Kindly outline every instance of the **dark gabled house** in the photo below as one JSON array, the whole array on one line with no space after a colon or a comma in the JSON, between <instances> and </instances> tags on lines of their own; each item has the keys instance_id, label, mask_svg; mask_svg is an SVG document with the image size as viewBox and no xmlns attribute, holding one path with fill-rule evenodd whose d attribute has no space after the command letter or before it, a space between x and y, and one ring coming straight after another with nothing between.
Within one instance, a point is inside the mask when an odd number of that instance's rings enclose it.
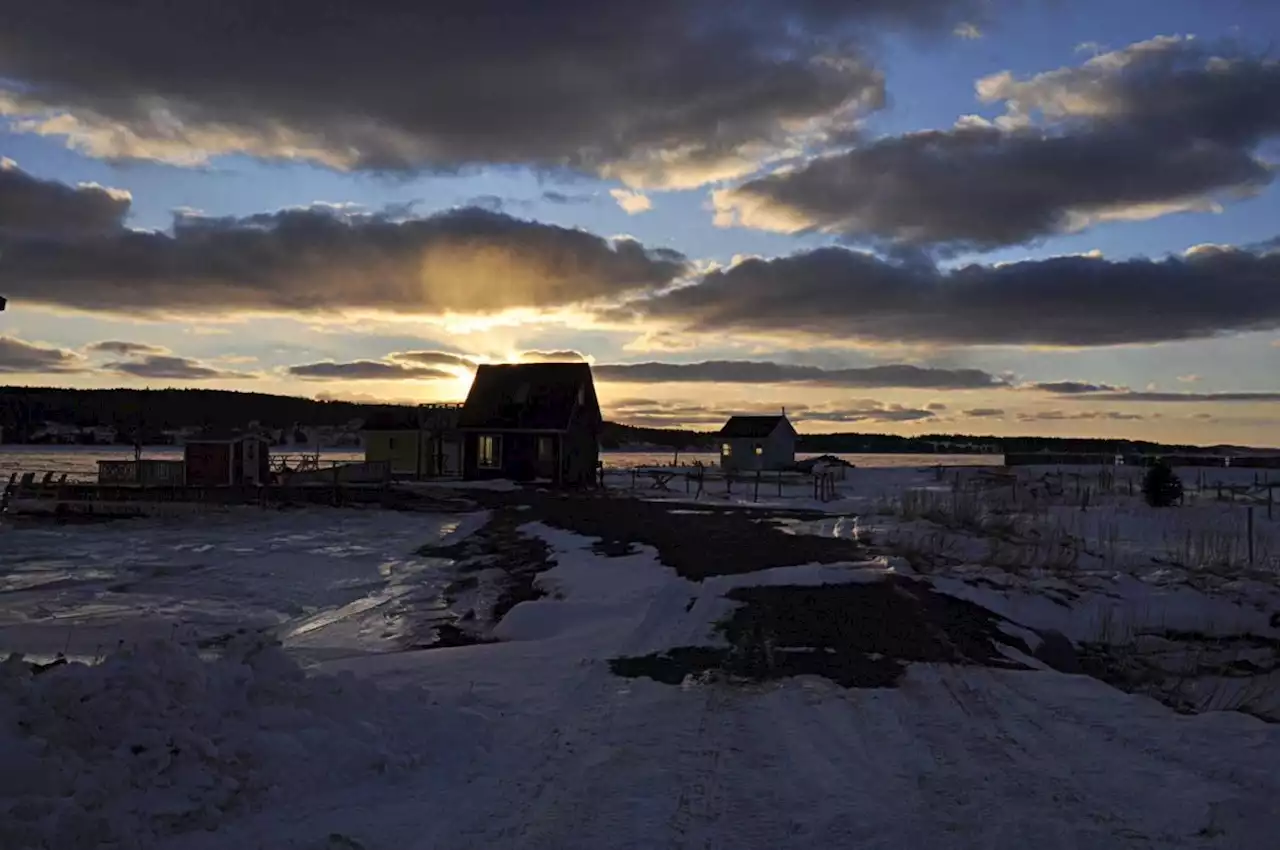
<instances>
[{"instance_id":1,"label":"dark gabled house","mask_svg":"<svg viewBox=\"0 0 1280 850\"><path fill-rule=\"evenodd\" d=\"M784 413L780 415L752 416L736 415L731 417L718 433L720 444L720 465L727 471L780 470L794 467L797 434Z\"/></svg>"},{"instance_id":2,"label":"dark gabled house","mask_svg":"<svg viewBox=\"0 0 1280 850\"><path fill-rule=\"evenodd\" d=\"M603 422L589 364L577 362L479 365L459 419L459 428L463 434L463 476L468 479L505 478L518 481L545 479L561 485L591 485L595 480L599 454L599 439Z\"/></svg>"}]
</instances>

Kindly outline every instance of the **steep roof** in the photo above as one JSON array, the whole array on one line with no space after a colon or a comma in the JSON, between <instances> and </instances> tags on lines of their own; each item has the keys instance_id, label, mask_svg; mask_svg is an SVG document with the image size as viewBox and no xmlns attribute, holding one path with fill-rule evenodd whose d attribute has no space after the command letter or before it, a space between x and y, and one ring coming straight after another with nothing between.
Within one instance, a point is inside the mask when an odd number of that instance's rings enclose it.
<instances>
[{"instance_id":1,"label":"steep roof","mask_svg":"<svg viewBox=\"0 0 1280 850\"><path fill-rule=\"evenodd\" d=\"M736 415L730 418L718 433L720 437L735 438L750 438L761 439L769 437L781 422L787 422L785 415L754 416Z\"/></svg>"},{"instance_id":2,"label":"steep roof","mask_svg":"<svg viewBox=\"0 0 1280 850\"><path fill-rule=\"evenodd\" d=\"M376 410L367 417L361 429L365 431L416 431L422 428L429 430L437 428L448 430L455 427L460 413L460 408L447 405L422 405L415 407L399 407Z\"/></svg>"},{"instance_id":3,"label":"steep roof","mask_svg":"<svg viewBox=\"0 0 1280 850\"><path fill-rule=\"evenodd\" d=\"M581 390L585 412L598 423L600 416L589 364L578 362L550 362L552 363L486 364L478 367L459 420L459 427L504 430L567 430L574 416Z\"/></svg>"}]
</instances>

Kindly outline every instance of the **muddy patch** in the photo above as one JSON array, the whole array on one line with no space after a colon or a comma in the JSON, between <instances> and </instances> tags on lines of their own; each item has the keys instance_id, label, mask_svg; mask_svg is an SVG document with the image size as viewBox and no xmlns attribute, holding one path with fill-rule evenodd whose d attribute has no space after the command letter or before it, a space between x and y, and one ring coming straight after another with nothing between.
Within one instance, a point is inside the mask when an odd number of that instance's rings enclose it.
<instances>
[{"instance_id":1,"label":"muddy patch","mask_svg":"<svg viewBox=\"0 0 1280 850\"><path fill-rule=\"evenodd\" d=\"M490 642L489 630L517 604L546 595L533 583L537 575L555 565L545 542L538 538L520 533L518 527L529 521L528 513L514 506L495 509L484 527L459 542L443 546L425 546L417 553L427 557L452 559L457 575L443 590L444 602L453 615L445 621L433 620L421 624L408 648L418 649L456 646Z\"/></svg>"},{"instance_id":2,"label":"muddy patch","mask_svg":"<svg viewBox=\"0 0 1280 850\"><path fill-rule=\"evenodd\" d=\"M555 493L524 490L507 493L478 493L476 499L501 512L522 504L521 522L540 521L548 525L598 540L596 552L605 555L625 555L634 552L637 544L655 548L662 563L673 568L682 577L697 581L710 576L745 573L803 563L831 563L866 560L869 551L850 540L788 534L776 526L779 519L817 518L816 512L741 509L703 506L694 514L685 506L595 494Z\"/></svg>"},{"instance_id":3,"label":"muddy patch","mask_svg":"<svg viewBox=\"0 0 1280 850\"><path fill-rule=\"evenodd\" d=\"M973 603L934 591L927 583L911 579L890 577L875 582L842 585L743 587L732 590L726 597L741 604L715 627L729 647L684 647L646 656L615 658L610 665L615 674L630 677L642 676L676 685L687 677L713 672L752 681L765 681L801 675L819 675L849 689L894 687L911 662L930 662L1029 670L1017 657L1034 657L1042 644L1033 633L1035 647L1004 627L1007 623L996 614Z\"/></svg>"},{"instance_id":4,"label":"muddy patch","mask_svg":"<svg viewBox=\"0 0 1280 850\"><path fill-rule=\"evenodd\" d=\"M1191 714L1225 710L1242 712L1272 723L1280 722L1280 640L1270 636L1246 633L1234 635L1210 635L1189 631L1164 629L1139 632L1122 643L1085 642L1079 652L1082 671L1123 691L1154 698L1180 713Z\"/></svg>"}]
</instances>

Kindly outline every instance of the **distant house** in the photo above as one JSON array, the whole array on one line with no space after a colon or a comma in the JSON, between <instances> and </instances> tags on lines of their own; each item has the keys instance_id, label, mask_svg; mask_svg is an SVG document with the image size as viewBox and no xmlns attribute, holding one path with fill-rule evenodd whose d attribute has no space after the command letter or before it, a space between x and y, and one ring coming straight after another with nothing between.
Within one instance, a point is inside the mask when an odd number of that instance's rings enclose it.
<instances>
[{"instance_id":1,"label":"distant house","mask_svg":"<svg viewBox=\"0 0 1280 850\"><path fill-rule=\"evenodd\" d=\"M184 451L185 481L188 486L222 486L265 485L270 483L270 440L257 434L206 432L187 438Z\"/></svg>"},{"instance_id":2,"label":"distant house","mask_svg":"<svg viewBox=\"0 0 1280 850\"><path fill-rule=\"evenodd\" d=\"M603 422L589 364L578 362L479 365L458 423L464 434L463 473L467 479L504 478L520 481L546 479L562 485L588 485L594 482L599 456L599 439Z\"/></svg>"},{"instance_id":3,"label":"distant house","mask_svg":"<svg viewBox=\"0 0 1280 850\"><path fill-rule=\"evenodd\" d=\"M795 462L796 432L785 414L766 416L732 416L718 433L720 450L720 466L727 471L781 470L791 468Z\"/></svg>"},{"instance_id":4,"label":"distant house","mask_svg":"<svg viewBox=\"0 0 1280 850\"><path fill-rule=\"evenodd\" d=\"M419 479L462 475L462 435L457 428L462 405L454 404L433 404L382 411L370 416L363 427L366 462L389 462L392 476Z\"/></svg>"}]
</instances>

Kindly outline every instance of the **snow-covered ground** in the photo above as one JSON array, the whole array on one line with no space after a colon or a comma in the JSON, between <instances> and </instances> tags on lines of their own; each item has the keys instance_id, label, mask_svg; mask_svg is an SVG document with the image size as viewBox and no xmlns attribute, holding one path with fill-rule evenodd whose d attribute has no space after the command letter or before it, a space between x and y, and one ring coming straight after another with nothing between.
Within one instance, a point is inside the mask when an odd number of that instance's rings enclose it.
<instances>
[{"instance_id":1,"label":"snow-covered ground","mask_svg":"<svg viewBox=\"0 0 1280 850\"><path fill-rule=\"evenodd\" d=\"M137 520L83 525L23 524L0 527L0 652L20 652L46 661L58 653L88 660L144 638L169 638L214 643L241 628L272 627L287 646L307 659L397 648L428 625L440 592L453 576L440 568L443 560L414 554L422 545L447 542L475 527L484 518L366 510L315 509L282 511L241 508L190 520Z\"/></svg>"},{"instance_id":2,"label":"snow-covered ground","mask_svg":"<svg viewBox=\"0 0 1280 850\"><path fill-rule=\"evenodd\" d=\"M467 712L473 727L441 763L427 764L414 779L372 782L287 803L229 823L218 833L187 834L163 846L184 850L229 847L492 848L702 847L753 848L909 847L1060 848L1206 847L1271 848L1280 825L1279 730L1235 712L1182 717L1150 699L1126 695L1091 678L1048 671L914 664L896 688L847 690L811 676L749 686L690 678L680 687L611 675L608 659L715 641L710 621L723 613L725 586L750 586L750 575L690 583L659 564L649 549L616 559L595 555L588 539L533 526L552 546L559 564L540 580L559 597L523 603L507 617L505 643L330 662L325 672L351 672L386 687L423 687L439 705ZM798 583L871 579L895 565L876 562L843 568L795 568ZM776 583L786 578L776 569L764 581Z\"/></svg>"},{"instance_id":3,"label":"snow-covered ground","mask_svg":"<svg viewBox=\"0 0 1280 850\"><path fill-rule=\"evenodd\" d=\"M786 497L759 511L761 523L784 522L791 533L867 539L879 555L690 580L645 545L611 550L531 518L519 533L544 541L555 564L535 580L546 595L514 606L492 632L498 643L406 652L402 637L455 574L448 559L413 554L426 542L459 540L485 519L362 511L246 512L192 525L140 522L0 531L0 649L94 657L122 638L134 648L100 666L64 665L33 675L14 663L0 670L0 763L20 763L29 781L0 786L0 847L130 847L124 836L163 850L686 847L761 848L1275 848L1280 826L1280 727L1237 710L1178 713L1155 699L1052 668L1039 654L1057 631L1076 645L1082 670L1096 644L1124 650L1112 666L1173 657L1223 667L1219 677L1187 675L1179 687L1211 689L1181 708L1257 710L1280 689L1265 676L1232 678L1225 663L1263 665L1280 639L1274 567L1204 559L1225 549L1164 545L1172 535L1220 528L1235 506L1206 493L1159 513L1128 494L1128 483L1099 489L1083 512L1072 485L1045 495L1029 495L1046 470L1019 471L1023 491L988 489L975 510L966 487L926 469L852 470L829 503ZM680 650L731 652L734 642L716 625L743 608L727 594L829 585L944 596L1026 648L991 646L1001 660L909 661L889 687L847 687L810 675L747 682L691 672L679 685L616 675L612 662ZM208 638L248 625L270 625L285 645L283 655L238 638L198 656L166 640L180 621ZM952 613L924 629L945 648L960 643ZM826 515L778 520L776 508L808 505ZM703 510L679 493L663 496L682 514ZM1273 535L1276 527L1255 514L1255 535ZM887 621L882 627L900 637L908 624Z\"/></svg>"}]
</instances>

